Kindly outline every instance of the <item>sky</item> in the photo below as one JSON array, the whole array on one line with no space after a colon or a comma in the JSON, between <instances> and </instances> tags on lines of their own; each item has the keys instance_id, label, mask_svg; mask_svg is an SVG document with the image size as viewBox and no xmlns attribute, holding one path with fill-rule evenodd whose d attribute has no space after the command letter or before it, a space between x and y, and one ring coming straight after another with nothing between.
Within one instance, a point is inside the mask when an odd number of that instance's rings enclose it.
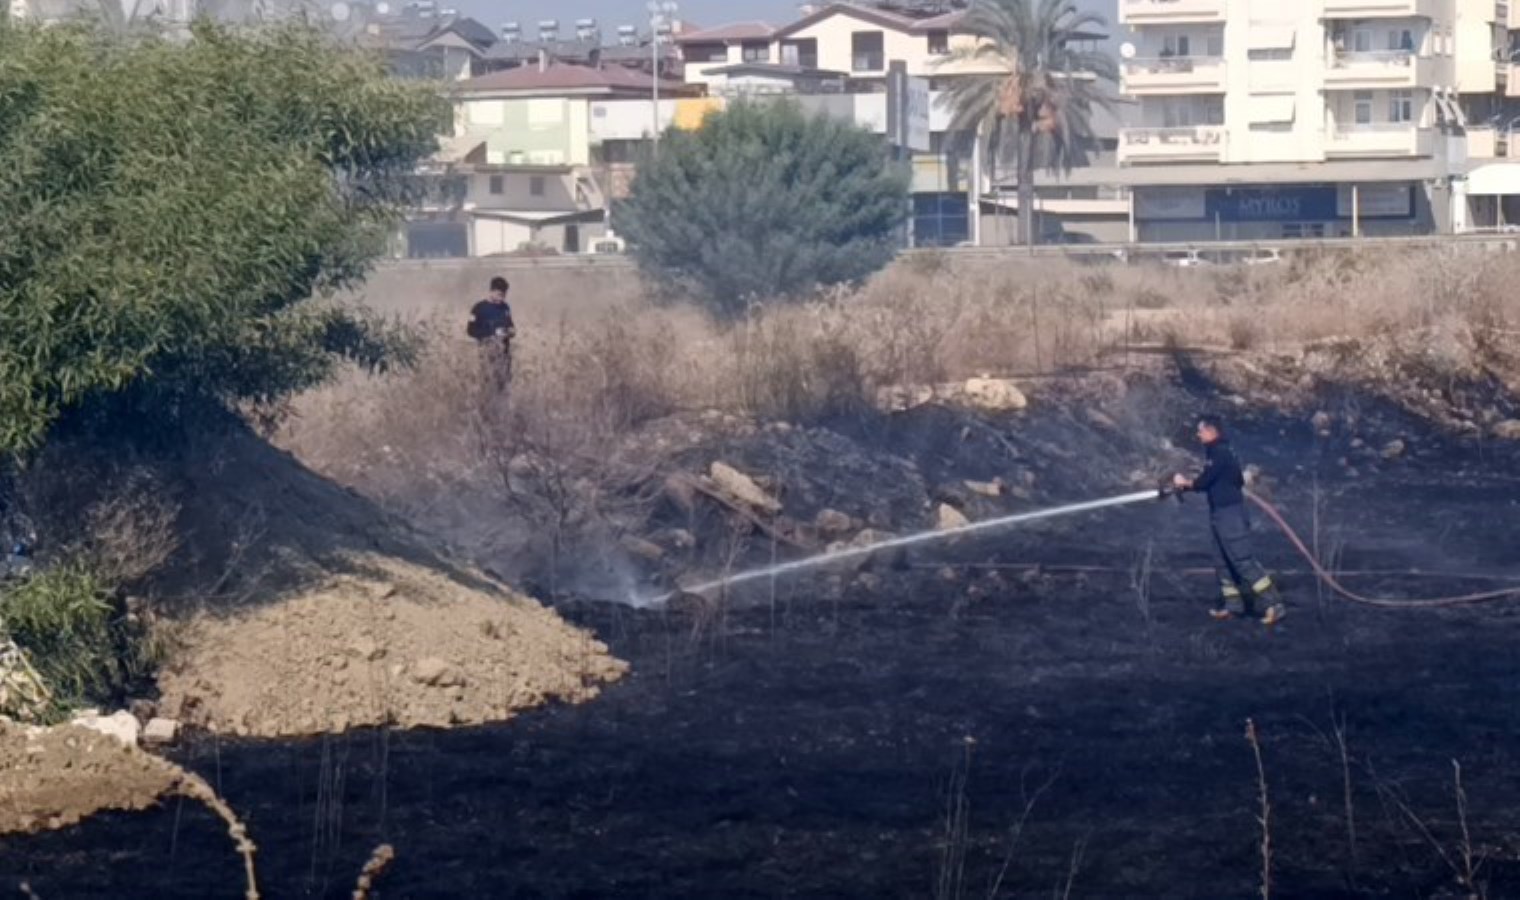
<instances>
[{"instance_id":1,"label":"sky","mask_svg":"<svg viewBox=\"0 0 1520 900\"><path fill-rule=\"evenodd\" d=\"M613 33L618 25L647 23L646 0L451 0L440 0L439 7L453 6L495 29L505 22L520 22L527 33L533 23L543 19L558 19L562 32L572 31L575 19L595 17L606 35ZM798 3L793 0L677 0L681 18L703 27L738 21L761 20L777 26L798 18ZM1113 23L1117 0L1079 0L1079 7L1096 9Z\"/></svg>"},{"instance_id":2,"label":"sky","mask_svg":"<svg viewBox=\"0 0 1520 900\"><path fill-rule=\"evenodd\" d=\"M493 27L516 20L525 26L543 19L558 19L562 31L571 30L576 19L595 18L606 33L621 24L641 24L647 21L646 0L496 0L455 0L451 4L440 1L439 6L451 5ZM705 27L732 21L759 20L780 24L795 17L798 4L784 0L677 0L682 18Z\"/></svg>"}]
</instances>

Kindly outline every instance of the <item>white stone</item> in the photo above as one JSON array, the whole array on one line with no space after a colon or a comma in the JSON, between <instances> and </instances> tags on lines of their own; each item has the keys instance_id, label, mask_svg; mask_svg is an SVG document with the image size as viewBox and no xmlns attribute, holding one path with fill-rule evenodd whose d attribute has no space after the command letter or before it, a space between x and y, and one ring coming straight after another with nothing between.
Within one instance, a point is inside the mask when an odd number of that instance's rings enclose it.
<instances>
[{"instance_id":1,"label":"white stone","mask_svg":"<svg viewBox=\"0 0 1520 900\"><path fill-rule=\"evenodd\" d=\"M964 527L970 524L969 520L959 509L942 502L937 509L937 529L944 531Z\"/></svg>"},{"instance_id":2,"label":"white stone","mask_svg":"<svg viewBox=\"0 0 1520 900\"><path fill-rule=\"evenodd\" d=\"M1011 380L988 377L975 377L966 381L963 391L968 401L974 406L991 411L1013 411L1026 409L1028 405L1027 397Z\"/></svg>"},{"instance_id":3,"label":"white stone","mask_svg":"<svg viewBox=\"0 0 1520 900\"><path fill-rule=\"evenodd\" d=\"M148 722L142 733L142 739L145 744L165 744L174 742L178 736L179 724L176 720L160 717L154 717Z\"/></svg>"},{"instance_id":4,"label":"white stone","mask_svg":"<svg viewBox=\"0 0 1520 900\"><path fill-rule=\"evenodd\" d=\"M93 715L89 714L76 716L71 723L116 739L126 746L137 746L141 727L137 719L127 711L119 711L108 716Z\"/></svg>"},{"instance_id":5,"label":"white stone","mask_svg":"<svg viewBox=\"0 0 1520 900\"><path fill-rule=\"evenodd\" d=\"M715 460L710 467L710 477L721 490L742 503L757 510L773 514L780 512L782 504L763 490L751 477L724 463Z\"/></svg>"}]
</instances>

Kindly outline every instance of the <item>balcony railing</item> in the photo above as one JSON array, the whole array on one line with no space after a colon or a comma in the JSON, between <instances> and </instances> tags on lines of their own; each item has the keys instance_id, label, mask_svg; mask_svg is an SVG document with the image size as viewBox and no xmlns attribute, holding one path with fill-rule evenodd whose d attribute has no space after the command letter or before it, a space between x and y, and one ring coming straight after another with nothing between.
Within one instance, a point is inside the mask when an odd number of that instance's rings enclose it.
<instances>
[{"instance_id":1,"label":"balcony railing","mask_svg":"<svg viewBox=\"0 0 1520 900\"><path fill-rule=\"evenodd\" d=\"M1363 124L1345 123L1338 124L1330 131L1327 154L1339 156L1399 157L1404 156L1430 156L1434 147L1431 129L1422 129L1412 122L1380 122Z\"/></svg>"},{"instance_id":2,"label":"balcony railing","mask_svg":"<svg viewBox=\"0 0 1520 900\"><path fill-rule=\"evenodd\" d=\"M852 58L852 71L857 72L877 72L885 69L884 53L855 53Z\"/></svg>"},{"instance_id":3,"label":"balcony railing","mask_svg":"<svg viewBox=\"0 0 1520 900\"><path fill-rule=\"evenodd\" d=\"M1338 68L1345 68L1365 66L1400 67L1411 67L1416 56L1413 50L1387 50L1383 51L1336 51L1333 64Z\"/></svg>"},{"instance_id":4,"label":"balcony railing","mask_svg":"<svg viewBox=\"0 0 1520 900\"><path fill-rule=\"evenodd\" d=\"M1226 0L1123 0L1119 9L1121 23L1147 23L1201 21L1224 21Z\"/></svg>"},{"instance_id":5,"label":"balcony railing","mask_svg":"<svg viewBox=\"0 0 1520 900\"><path fill-rule=\"evenodd\" d=\"M1127 75L1154 75L1187 74L1202 70L1216 69L1223 64L1223 57L1187 56L1167 56L1151 58L1133 58L1125 61L1124 66Z\"/></svg>"},{"instance_id":6,"label":"balcony railing","mask_svg":"<svg viewBox=\"0 0 1520 900\"><path fill-rule=\"evenodd\" d=\"M1219 57L1171 56L1173 57L1135 58L1123 61L1123 86L1126 91L1146 93L1151 92L1195 93L1201 91L1224 90L1225 61Z\"/></svg>"},{"instance_id":7,"label":"balcony railing","mask_svg":"<svg viewBox=\"0 0 1520 900\"><path fill-rule=\"evenodd\" d=\"M1203 160L1222 158L1226 132L1222 125L1197 126L1123 129L1120 133L1119 160L1121 164L1134 161Z\"/></svg>"}]
</instances>

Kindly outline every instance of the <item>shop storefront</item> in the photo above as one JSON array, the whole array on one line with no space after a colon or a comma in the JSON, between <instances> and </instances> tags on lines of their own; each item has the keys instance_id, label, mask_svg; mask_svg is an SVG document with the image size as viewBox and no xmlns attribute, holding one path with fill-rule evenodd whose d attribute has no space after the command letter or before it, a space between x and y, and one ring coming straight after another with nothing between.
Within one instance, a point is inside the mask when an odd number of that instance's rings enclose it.
<instances>
[{"instance_id":1,"label":"shop storefront","mask_svg":"<svg viewBox=\"0 0 1520 900\"><path fill-rule=\"evenodd\" d=\"M1336 237L1420 234L1433 232L1428 203L1417 183L1400 183L1136 188L1134 212L1138 240L1145 243L1311 239Z\"/></svg>"}]
</instances>

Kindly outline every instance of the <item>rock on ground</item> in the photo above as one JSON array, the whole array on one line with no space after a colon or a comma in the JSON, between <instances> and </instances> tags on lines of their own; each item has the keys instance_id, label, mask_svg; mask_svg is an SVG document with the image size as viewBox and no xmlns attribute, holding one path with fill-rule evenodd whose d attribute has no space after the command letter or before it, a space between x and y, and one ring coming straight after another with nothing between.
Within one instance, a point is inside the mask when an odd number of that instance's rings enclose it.
<instances>
[{"instance_id":1,"label":"rock on ground","mask_svg":"<svg viewBox=\"0 0 1520 900\"><path fill-rule=\"evenodd\" d=\"M68 827L101 810L138 810L148 808L178 783L181 773L175 765L122 742L118 737L73 724L51 728L26 727L0 719L0 834L25 833Z\"/></svg>"},{"instance_id":2,"label":"rock on ground","mask_svg":"<svg viewBox=\"0 0 1520 900\"><path fill-rule=\"evenodd\" d=\"M753 478L724 463L715 461L710 466L710 476L719 489L746 505L763 512L774 514L781 512L782 504L759 486Z\"/></svg>"},{"instance_id":3,"label":"rock on ground","mask_svg":"<svg viewBox=\"0 0 1520 900\"><path fill-rule=\"evenodd\" d=\"M596 697L602 685L622 677L627 666L610 656L605 645L559 618L553 611L468 572L449 574L387 556L358 560L351 573L331 578L281 599L228 614L197 616L184 624L181 649L159 675L161 714L218 733L265 737L300 736L389 724L405 727L441 727L500 721L553 700L579 702Z\"/></svg>"},{"instance_id":4,"label":"rock on ground","mask_svg":"<svg viewBox=\"0 0 1520 900\"><path fill-rule=\"evenodd\" d=\"M1028 405L1027 397L1013 382L1006 379L986 377L970 378L964 385L964 395L971 405L988 411L1014 411L1026 409Z\"/></svg>"},{"instance_id":5,"label":"rock on ground","mask_svg":"<svg viewBox=\"0 0 1520 900\"><path fill-rule=\"evenodd\" d=\"M962 512L949 504L941 503L937 509L937 528L942 531L955 529L969 525L970 521Z\"/></svg>"},{"instance_id":6,"label":"rock on ground","mask_svg":"<svg viewBox=\"0 0 1520 900\"><path fill-rule=\"evenodd\" d=\"M100 715L94 712L82 714L75 717L71 724L115 739L126 746L137 747L140 731L140 723L130 712L119 711L109 715Z\"/></svg>"}]
</instances>

